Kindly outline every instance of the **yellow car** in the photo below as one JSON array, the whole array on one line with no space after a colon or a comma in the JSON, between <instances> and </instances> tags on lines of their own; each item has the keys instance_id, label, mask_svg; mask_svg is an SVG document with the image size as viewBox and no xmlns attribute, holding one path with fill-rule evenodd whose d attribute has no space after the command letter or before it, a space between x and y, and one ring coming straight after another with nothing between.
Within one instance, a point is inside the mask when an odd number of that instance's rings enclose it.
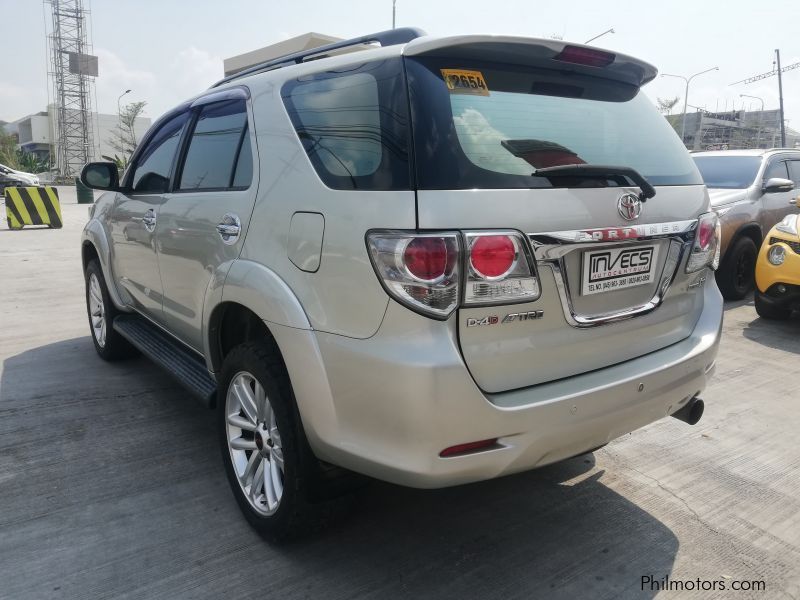
<instances>
[{"instance_id":1,"label":"yellow car","mask_svg":"<svg viewBox=\"0 0 800 600\"><path fill-rule=\"evenodd\" d=\"M784 320L789 318L793 309L800 309L800 226L800 215L793 214L787 216L770 231L761 247L756 266L756 275L755 306L757 313L763 318Z\"/></svg>"}]
</instances>

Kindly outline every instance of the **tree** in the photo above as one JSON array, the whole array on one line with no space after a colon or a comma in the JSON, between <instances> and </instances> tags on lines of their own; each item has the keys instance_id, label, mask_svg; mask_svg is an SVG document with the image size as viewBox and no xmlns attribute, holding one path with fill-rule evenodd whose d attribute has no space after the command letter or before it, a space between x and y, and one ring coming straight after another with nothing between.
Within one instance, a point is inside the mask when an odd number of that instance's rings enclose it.
<instances>
[{"instance_id":1,"label":"tree","mask_svg":"<svg viewBox=\"0 0 800 600\"><path fill-rule=\"evenodd\" d=\"M16 161L19 166L19 170L36 174L47 171L49 166L47 162L41 159L35 154L23 151L22 149L16 149Z\"/></svg>"},{"instance_id":2,"label":"tree","mask_svg":"<svg viewBox=\"0 0 800 600\"><path fill-rule=\"evenodd\" d=\"M135 130L135 124L136 120L142 113L147 103L143 101L127 104L121 108L119 115L119 122L116 128L112 132L111 138L108 141L109 145L119 154L119 165L124 169L136 148L138 143Z\"/></svg>"},{"instance_id":3,"label":"tree","mask_svg":"<svg viewBox=\"0 0 800 600\"><path fill-rule=\"evenodd\" d=\"M13 169L18 169L19 165L17 159L17 139L13 136L0 129L0 164L2 164Z\"/></svg>"},{"instance_id":4,"label":"tree","mask_svg":"<svg viewBox=\"0 0 800 600\"><path fill-rule=\"evenodd\" d=\"M657 98L657 106L659 111L664 114L667 115L671 114L671 111L679 101L679 97L677 96L673 98Z\"/></svg>"}]
</instances>

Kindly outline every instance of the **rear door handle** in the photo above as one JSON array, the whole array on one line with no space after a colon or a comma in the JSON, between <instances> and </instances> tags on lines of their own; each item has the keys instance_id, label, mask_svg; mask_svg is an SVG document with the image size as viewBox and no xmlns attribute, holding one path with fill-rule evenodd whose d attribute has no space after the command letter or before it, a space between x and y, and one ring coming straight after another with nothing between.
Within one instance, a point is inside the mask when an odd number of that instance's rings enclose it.
<instances>
[{"instance_id":1,"label":"rear door handle","mask_svg":"<svg viewBox=\"0 0 800 600\"><path fill-rule=\"evenodd\" d=\"M216 228L223 242L227 245L231 245L237 242L241 232L241 223L239 217L233 213L224 214L223 220L216 226Z\"/></svg>"}]
</instances>

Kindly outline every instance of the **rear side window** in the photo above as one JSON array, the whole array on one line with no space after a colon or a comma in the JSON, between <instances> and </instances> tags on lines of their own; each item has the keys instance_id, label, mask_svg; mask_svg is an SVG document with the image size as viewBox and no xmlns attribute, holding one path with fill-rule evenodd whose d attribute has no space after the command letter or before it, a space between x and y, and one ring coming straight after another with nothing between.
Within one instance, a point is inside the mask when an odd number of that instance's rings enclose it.
<instances>
[{"instance_id":1,"label":"rear side window","mask_svg":"<svg viewBox=\"0 0 800 600\"><path fill-rule=\"evenodd\" d=\"M148 142L137 159L137 164L133 174L131 186L134 192L145 193L163 193L168 190L172 167L183 129L189 119L189 112L184 112L174 117L163 125Z\"/></svg>"},{"instance_id":2,"label":"rear side window","mask_svg":"<svg viewBox=\"0 0 800 600\"><path fill-rule=\"evenodd\" d=\"M179 189L186 190L213 190L248 187L252 176L252 157L248 132L246 106L244 100L236 99L204 105L198 114L189 143L180 178ZM242 163L242 169L238 167L237 163Z\"/></svg>"},{"instance_id":3,"label":"rear side window","mask_svg":"<svg viewBox=\"0 0 800 600\"><path fill-rule=\"evenodd\" d=\"M317 174L328 187L339 189L389 190L409 189L408 128L407 101L400 59L370 63L343 71L325 72L287 82L282 89L282 96L293 126Z\"/></svg>"},{"instance_id":4,"label":"rear side window","mask_svg":"<svg viewBox=\"0 0 800 600\"><path fill-rule=\"evenodd\" d=\"M419 188L436 189L577 187L619 185L607 179L573 181L532 175L536 169L569 164L607 165L633 167L653 185L676 185L701 184L702 180L688 153L672 128L637 87L605 79L547 69L437 57L407 60ZM462 82L445 82L444 76L461 73Z\"/></svg>"}]
</instances>

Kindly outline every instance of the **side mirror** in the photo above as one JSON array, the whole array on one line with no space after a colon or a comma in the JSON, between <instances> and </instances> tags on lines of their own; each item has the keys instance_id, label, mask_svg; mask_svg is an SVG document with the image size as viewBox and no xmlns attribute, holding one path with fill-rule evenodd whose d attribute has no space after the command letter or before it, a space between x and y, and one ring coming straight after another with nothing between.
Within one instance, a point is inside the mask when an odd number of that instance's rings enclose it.
<instances>
[{"instance_id":1,"label":"side mirror","mask_svg":"<svg viewBox=\"0 0 800 600\"><path fill-rule=\"evenodd\" d=\"M794 184L792 180L781 178L769 178L764 186L763 191L767 193L786 192L794 189Z\"/></svg>"},{"instance_id":2,"label":"side mirror","mask_svg":"<svg viewBox=\"0 0 800 600\"><path fill-rule=\"evenodd\" d=\"M87 164L83 169L80 176L81 182L86 186L92 189L103 190L117 190L119 187L119 177L117 167L113 162L93 162Z\"/></svg>"}]
</instances>

